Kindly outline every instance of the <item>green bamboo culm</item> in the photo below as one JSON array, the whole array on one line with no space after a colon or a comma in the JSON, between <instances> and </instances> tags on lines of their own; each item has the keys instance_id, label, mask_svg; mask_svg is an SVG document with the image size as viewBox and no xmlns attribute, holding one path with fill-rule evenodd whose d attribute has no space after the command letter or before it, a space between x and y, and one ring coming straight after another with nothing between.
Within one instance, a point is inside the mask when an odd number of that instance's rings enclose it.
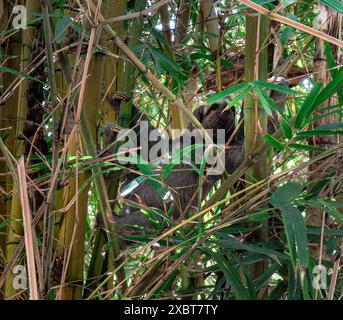
<instances>
[{"instance_id":1,"label":"green bamboo culm","mask_svg":"<svg viewBox=\"0 0 343 320\"><path fill-rule=\"evenodd\" d=\"M41 0L45 40L47 56L48 74L48 81L51 92L51 110L53 110L52 117L53 140L52 161L52 173L54 173L57 168L58 162L58 124L59 122L58 115L55 109L58 103L57 98L57 91L55 79L55 75L53 58L53 54L51 28L49 18L49 9L47 0ZM54 231L55 217L54 213L56 202L57 185L56 181L52 187L52 195L49 200L48 205L48 209L47 224L46 228L47 232L47 245L44 253L46 264L44 267L44 287L46 294L50 288L50 281L51 273Z\"/></svg>"},{"instance_id":2,"label":"green bamboo culm","mask_svg":"<svg viewBox=\"0 0 343 320\"><path fill-rule=\"evenodd\" d=\"M125 102L123 100L118 117L118 125L123 128L129 128L132 117L132 100L134 84L135 80L135 76L137 68L131 62L127 61L125 68L124 80L123 89L124 93L129 97L129 101ZM139 40L142 34L143 28L143 21L141 18L133 20L130 30L130 39L128 45L131 49L136 47L139 43ZM136 0L134 6L134 11L137 12L144 10L146 6L147 0Z\"/></svg>"},{"instance_id":3,"label":"green bamboo culm","mask_svg":"<svg viewBox=\"0 0 343 320\"><path fill-rule=\"evenodd\" d=\"M245 61L245 81L249 82L254 80L267 81L268 51L267 53L268 24L268 20L266 16L258 15L254 14L252 15L246 14L246 38ZM244 116L245 154L248 155L259 146L261 140L261 132L267 132L267 114L259 101L254 98L252 94L247 94L244 100ZM248 183L264 179L268 174L268 155L264 154L258 163L253 166L247 171L246 176ZM268 237L268 221L266 220L259 230L256 232L255 237L257 241L266 241ZM251 271L254 280L264 272L265 266L264 262L254 264Z\"/></svg>"}]
</instances>

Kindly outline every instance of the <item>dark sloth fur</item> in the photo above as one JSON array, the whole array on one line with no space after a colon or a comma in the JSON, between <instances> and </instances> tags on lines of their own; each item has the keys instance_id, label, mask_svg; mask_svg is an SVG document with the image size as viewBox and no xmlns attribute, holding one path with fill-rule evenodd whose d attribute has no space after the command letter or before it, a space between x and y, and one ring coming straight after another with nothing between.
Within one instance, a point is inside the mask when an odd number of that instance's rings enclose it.
<instances>
[{"instance_id":1,"label":"dark sloth fur","mask_svg":"<svg viewBox=\"0 0 343 320\"><path fill-rule=\"evenodd\" d=\"M172 215L173 219L178 219L181 217L187 217L189 210L194 212L197 210L198 196L199 192L201 193L201 199L204 199L221 175L205 175L199 191L199 177L198 173L187 164L182 163L175 166L171 173L161 182L171 193L173 199L163 200L160 195L151 185L148 181L144 181L129 194L125 197L123 207L119 214L113 216L117 223L117 232L123 239L119 242L123 248L135 244L124 239L125 235L138 235L154 229L152 224L148 217L131 203L135 203L143 207L156 208L166 212L172 206L173 213ZM235 127L235 108L226 109L227 105L224 101L207 106L201 106L193 113L206 129L225 129L225 135L226 141L232 134ZM225 168L228 173L231 173L239 166L243 159L243 141L234 139L230 146L225 152ZM161 222L163 218L155 213L153 217ZM141 228L135 228L131 225L139 226ZM217 138L214 133L214 140Z\"/></svg>"}]
</instances>

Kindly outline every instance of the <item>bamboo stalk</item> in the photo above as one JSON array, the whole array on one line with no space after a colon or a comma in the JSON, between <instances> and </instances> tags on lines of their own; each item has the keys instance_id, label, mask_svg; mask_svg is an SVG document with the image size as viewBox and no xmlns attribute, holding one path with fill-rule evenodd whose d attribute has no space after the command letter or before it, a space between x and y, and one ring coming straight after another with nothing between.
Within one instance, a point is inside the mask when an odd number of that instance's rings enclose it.
<instances>
[{"instance_id":1,"label":"bamboo stalk","mask_svg":"<svg viewBox=\"0 0 343 320\"><path fill-rule=\"evenodd\" d=\"M94 182L98 193L100 210L103 215L103 219L107 233L108 241L111 241L113 245L110 250L113 250L115 260L119 255L120 251L118 242L116 238L116 233L115 226L109 223L112 221L112 216L111 209L109 204L106 185L100 168L96 167L92 169L92 174L94 178ZM87 154L95 157L97 153L93 135L88 123L84 112L81 112L81 132L85 146ZM70 65L69 61L65 55L61 52L61 59L59 60L65 77L69 83L71 79ZM118 268L118 279L126 279L122 269ZM72 135L68 138L71 139Z\"/></svg>"},{"instance_id":2,"label":"bamboo stalk","mask_svg":"<svg viewBox=\"0 0 343 320\"><path fill-rule=\"evenodd\" d=\"M208 35L207 34L209 45L209 47L212 53L212 54L217 55L219 48L219 26L217 16L215 10L214 1L212 0L201 0L200 2L200 6L205 23L205 25Z\"/></svg>"},{"instance_id":3,"label":"bamboo stalk","mask_svg":"<svg viewBox=\"0 0 343 320\"><path fill-rule=\"evenodd\" d=\"M146 67L130 49L120 38L114 30L110 26L106 25L105 30L109 35L113 37L114 42L139 70L153 85L156 89L164 95L179 108L183 111L196 128L200 130L205 138L205 140L211 142L212 140L208 133L204 129L201 124L183 102L166 87L150 72L148 71ZM90 9L94 12L95 8L94 4L89 0ZM99 18L100 22L105 21L103 17L100 13Z\"/></svg>"},{"instance_id":4,"label":"bamboo stalk","mask_svg":"<svg viewBox=\"0 0 343 320\"><path fill-rule=\"evenodd\" d=\"M127 62L125 66L125 70L123 88L124 93L131 99L127 102L123 101L120 110L118 117L118 125L124 128L128 128L131 122L132 118L132 102L133 90L135 82L135 67L131 63ZM141 18L133 21L130 31L131 37L128 43L128 47L132 48L136 47L139 43L139 38L142 36L143 26ZM140 11L145 8L147 0L135 1L135 10Z\"/></svg>"},{"instance_id":5,"label":"bamboo stalk","mask_svg":"<svg viewBox=\"0 0 343 320\"><path fill-rule=\"evenodd\" d=\"M168 8L168 3L160 8L160 13L162 28L163 36L167 44L164 48L165 54L170 57L171 60L175 62L175 55L173 51L173 46L170 29L170 22ZM175 129L184 129L186 126L185 120L183 114L179 108L171 102L170 106L172 126ZM174 88L174 79L170 77L169 88Z\"/></svg>"},{"instance_id":6,"label":"bamboo stalk","mask_svg":"<svg viewBox=\"0 0 343 320\"><path fill-rule=\"evenodd\" d=\"M105 55L100 55L96 58L101 60L100 65L103 74L101 82L101 110L103 114L104 125L115 123L115 116L117 116L108 102L108 98L110 94L116 91L122 92L124 81L124 60ZM89 266L85 288L84 297L88 297L95 288L96 282L102 278L102 273L105 273L112 268L114 259L112 250L108 250L106 258L103 257L103 249L108 239L105 231L101 228L97 228L91 256L92 256ZM102 7L102 13L106 19L117 16L123 15L127 10L127 1L123 0L111 0L105 2ZM106 178L106 186L109 200L116 200L116 193L119 183L115 178L111 181ZM102 46L107 48L111 52L116 52L120 50L108 39L106 34L101 36L99 41ZM116 23L115 28L116 32L123 36L126 32L122 23ZM107 289L113 288L113 281L107 281ZM100 27L98 27L97 34L99 34Z\"/></svg>"},{"instance_id":7,"label":"bamboo stalk","mask_svg":"<svg viewBox=\"0 0 343 320\"><path fill-rule=\"evenodd\" d=\"M112 214L108 198L106 186L101 170L101 168L97 167L92 169L92 173L94 178L94 183L98 193L100 211L102 212L106 233L108 240L112 242L111 250L113 250L113 255L115 259L119 256L120 252L119 244L116 237L115 225L108 223L112 221ZM80 126L82 138L87 154L95 157L97 153L96 146L94 142L94 134L88 122L87 116L85 112L81 112L82 105L79 103L83 100L79 97L78 115L81 120L81 126ZM70 72L70 65L67 58L64 56L60 61L63 72L67 80L71 79ZM125 274L122 268L118 268L117 279L121 284L122 282L125 289ZM87 55L92 54L92 43L88 44L91 48L88 50ZM96 9L94 13L97 15L99 11ZM94 39L94 33L93 31L92 39ZM90 106L92 107L94 112L94 106ZM89 57L87 61L90 61Z\"/></svg>"},{"instance_id":8,"label":"bamboo stalk","mask_svg":"<svg viewBox=\"0 0 343 320\"><path fill-rule=\"evenodd\" d=\"M18 240L23 234L22 224L19 222L22 218L22 212L20 202L20 196L18 192L19 189L14 190L11 202L11 222L9 226L9 231L7 239L6 254L6 258L9 262L13 256L18 245ZM15 119L19 119L15 125L15 138L23 131L24 119L26 119L27 107L27 101L28 79L22 78L18 91L17 105L14 109L16 112ZM21 30L21 34L20 47L21 51L20 62L20 72L24 72L30 60L31 52L31 45L36 26L28 24L27 29ZM35 19L32 13L40 11L40 4L39 0L27 0L26 2L27 22L29 23ZM13 297L16 295L16 291L13 286L13 276L10 272L6 280L5 291L5 297ZM23 142L17 139L12 139L14 156L21 156L24 152Z\"/></svg>"},{"instance_id":9,"label":"bamboo stalk","mask_svg":"<svg viewBox=\"0 0 343 320\"><path fill-rule=\"evenodd\" d=\"M19 187L21 202L23 216L24 234L26 253L29 284L30 294L30 300L38 300L39 298L36 275L36 271L34 253L34 245L33 240L32 229L31 225L32 221L28 195L27 191L26 174L24 159L24 157L21 157L18 163L18 169Z\"/></svg>"},{"instance_id":10,"label":"bamboo stalk","mask_svg":"<svg viewBox=\"0 0 343 320\"><path fill-rule=\"evenodd\" d=\"M246 15L246 38L245 61L245 81L250 82L255 80L266 81L268 72L268 54L267 50L268 28L268 21L266 17L261 15L256 16ZM261 103L252 95L248 94L244 100L244 150L246 154L251 154L261 142L262 136L267 130L267 115ZM266 153L260 160L246 172L246 179L249 183L262 180L267 176L269 171L268 167L268 157ZM256 239L260 241L268 241L268 221L266 220L260 229L255 232ZM263 274L265 267L265 261L251 265L253 280Z\"/></svg>"},{"instance_id":11,"label":"bamboo stalk","mask_svg":"<svg viewBox=\"0 0 343 320\"><path fill-rule=\"evenodd\" d=\"M80 191L80 186L87 182L87 175L83 174L78 175L78 165L76 168L76 176L72 180L69 186L66 190L65 199L67 203L73 199L76 194L76 200L68 212L66 217L63 221L60 238L62 242L66 247L59 250L59 255L66 257L62 279L62 285L66 280L81 283L83 280L83 268L86 219L88 196L88 186ZM96 109L92 107L94 103L99 103L100 99L96 99L100 92L97 86L88 87L87 79L89 75L89 70L95 65L94 61L91 62L96 28L92 27L87 54L84 62L81 83L76 112L76 132L73 147L68 153L76 154L77 162L79 156L81 145L79 131L79 127L82 109L86 108L83 112L86 118L83 119L88 123L92 121L90 134L93 140L95 136L95 126L93 125L97 118ZM76 286L69 286L67 285L60 290L57 295L59 299L80 299L82 296L82 288L80 285ZM92 69L94 81L100 87L100 80L95 77L96 73L96 69ZM84 99L87 94L89 95L88 100ZM101 0L98 5L101 7Z\"/></svg>"},{"instance_id":12,"label":"bamboo stalk","mask_svg":"<svg viewBox=\"0 0 343 320\"><path fill-rule=\"evenodd\" d=\"M59 123L58 115L55 109L58 103L57 98L57 91L55 79L55 74L53 58L52 40L49 16L48 0L41 0L41 4L42 8L44 29L45 40L48 70L48 82L50 87L51 109L54 110L52 114L52 130L53 138L52 161L52 170L51 174L54 175L57 169L58 161L58 121ZM50 278L52 262L52 255L54 235L54 231L55 219L54 212L56 205L57 182L56 181L50 185L51 195L48 204L46 233L47 231L47 241L46 248L43 248L43 255L45 263L44 268L44 283L46 292L48 292L50 285Z\"/></svg>"},{"instance_id":13,"label":"bamboo stalk","mask_svg":"<svg viewBox=\"0 0 343 320\"><path fill-rule=\"evenodd\" d=\"M179 3L178 14L176 24L176 31L174 45L178 45L185 36L186 36L187 32L187 27L189 23L191 10L191 5L189 1L185 0L180 0Z\"/></svg>"}]
</instances>

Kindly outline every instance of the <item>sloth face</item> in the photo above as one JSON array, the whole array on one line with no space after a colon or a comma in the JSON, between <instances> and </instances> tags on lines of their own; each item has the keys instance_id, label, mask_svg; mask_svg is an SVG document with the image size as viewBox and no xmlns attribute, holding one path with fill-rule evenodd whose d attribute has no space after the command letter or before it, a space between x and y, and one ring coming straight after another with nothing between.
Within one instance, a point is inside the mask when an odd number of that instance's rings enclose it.
<instances>
[{"instance_id":1,"label":"sloth face","mask_svg":"<svg viewBox=\"0 0 343 320\"><path fill-rule=\"evenodd\" d=\"M229 137L230 137L234 130L235 120L235 111L234 107L227 108L227 102L219 102L211 105L205 106L203 105L198 108L194 113L197 118L205 129L214 129L214 139L216 136L216 129L225 129L225 140L227 141Z\"/></svg>"}]
</instances>

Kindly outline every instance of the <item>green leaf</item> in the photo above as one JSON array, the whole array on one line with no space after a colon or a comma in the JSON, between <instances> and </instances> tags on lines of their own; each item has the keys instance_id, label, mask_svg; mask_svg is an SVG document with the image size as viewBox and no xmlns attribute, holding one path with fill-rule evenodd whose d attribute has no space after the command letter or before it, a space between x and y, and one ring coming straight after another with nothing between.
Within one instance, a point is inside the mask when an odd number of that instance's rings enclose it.
<instances>
[{"instance_id":1,"label":"green leaf","mask_svg":"<svg viewBox=\"0 0 343 320\"><path fill-rule=\"evenodd\" d=\"M177 277L180 273L180 269L177 269L168 276L168 278L163 281L157 289L156 289L151 297L151 299L156 299L160 296L165 292L169 290L173 285L173 284L176 280Z\"/></svg>"},{"instance_id":2,"label":"green leaf","mask_svg":"<svg viewBox=\"0 0 343 320\"><path fill-rule=\"evenodd\" d=\"M316 123L320 122L320 120L327 118L329 122L332 115L335 115L336 118L342 118L343 116L343 107L342 109L343 104L339 104L339 105L332 106L325 108L321 108L317 110L317 114L320 114L308 120L308 123ZM343 89L342 92L343 93ZM342 95L343 98L343 94Z\"/></svg>"},{"instance_id":3,"label":"green leaf","mask_svg":"<svg viewBox=\"0 0 343 320\"><path fill-rule=\"evenodd\" d=\"M298 0L281 0L280 4L285 8L286 7L291 5L297 1Z\"/></svg>"},{"instance_id":4,"label":"green leaf","mask_svg":"<svg viewBox=\"0 0 343 320\"><path fill-rule=\"evenodd\" d=\"M1 229L7 226L11 223L12 219L13 218L8 218L10 219L7 219L1 222L0 225L0 229Z\"/></svg>"},{"instance_id":5,"label":"green leaf","mask_svg":"<svg viewBox=\"0 0 343 320\"><path fill-rule=\"evenodd\" d=\"M212 54L207 54L199 52L195 52L195 53L190 54L190 58L192 61L202 59L207 60L211 62L215 62L216 60L215 56ZM232 63L228 61L221 59L221 65L230 68L232 67Z\"/></svg>"},{"instance_id":6,"label":"green leaf","mask_svg":"<svg viewBox=\"0 0 343 320\"><path fill-rule=\"evenodd\" d=\"M295 32L293 28L288 27L283 31L281 32L283 33L281 33L279 38L282 44L282 46L285 46L286 43L289 38L293 36Z\"/></svg>"},{"instance_id":7,"label":"green leaf","mask_svg":"<svg viewBox=\"0 0 343 320\"><path fill-rule=\"evenodd\" d=\"M294 268L290 262L287 269L288 270L287 279L288 284L287 282L288 287L287 298L290 300L300 300L301 297L300 292L300 281L297 281L297 277L298 273L294 271Z\"/></svg>"},{"instance_id":8,"label":"green leaf","mask_svg":"<svg viewBox=\"0 0 343 320\"><path fill-rule=\"evenodd\" d=\"M267 219L270 218L270 213L266 212L257 212L259 213L255 213L250 216L250 220L253 221L262 221Z\"/></svg>"},{"instance_id":9,"label":"green leaf","mask_svg":"<svg viewBox=\"0 0 343 320\"><path fill-rule=\"evenodd\" d=\"M207 101L208 104L211 104L224 99L225 98L229 95L240 90L242 90L246 88L249 84L245 82L243 82L228 88L217 94L209 98Z\"/></svg>"},{"instance_id":10,"label":"green leaf","mask_svg":"<svg viewBox=\"0 0 343 320\"><path fill-rule=\"evenodd\" d=\"M266 141L272 146L276 149L280 151L284 150L285 148L285 146L279 141L272 136L268 134L265 134L263 137L264 140Z\"/></svg>"},{"instance_id":11,"label":"green leaf","mask_svg":"<svg viewBox=\"0 0 343 320\"><path fill-rule=\"evenodd\" d=\"M139 160L137 164L140 171L146 176L147 180L147 181L151 186L160 196L163 199L168 191L168 190L162 188L162 183L150 178L156 178L156 173L151 169L151 165L148 163L144 163L143 160Z\"/></svg>"},{"instance_id":12,"label":"green leaf","mask_svg":"<svg viewBox=\"0 0 343 320\"><path fill-rule=\"evenodd\" d=\"M281 109L270 97L267 93L262 90L259 86L260 83L264 84L263 82L255 81L253 82L256 93L257 92L261 102L262 103L265 110L268 115L272 116L271 108L272 109L277 113L280 114L284 122L286 122L290 125L288 120L284 113ZM279 87L290 90L289 89L281 86L279 86L272 84L267 83L267 84L272 86L273 87ZM284 90L279 90L282 91Z\"/></svg>"},{"instance_id":13,"label":"green leaf","mask_svg":"<svg viewBox=\"0 0 343 320\"><path fill-rule=\"evenodd\" d=\"M332 48L330 44L330 43L325 42L324 45L325 57L326 55L328 66L330 69L331 74L332 78L334 78L339 74L339 70L337 67L335 59L332 53Z\"/></svg>"},{"instance_id":14,"label":"green leaf","mask_svg":"<svg viewBox=\"0 0 343 320\"><path fill-rule=\"evenodd\" d=\"M272 4L274 1L272 0L254 0L253 2L261 6L267 4L271 4L272 6L274 8L276 7L273 5ZM244 10L248 8L245 4L241 4L237 6L237 10L239 11Z\"/></svg>"},{"instance_id":15,"label":"green leaf","mask_svg":"<svg viewBox=\"0 0 343 320\"><path fill-rule=\"evenodd\" d=\"M343 4L341 0L321 0L319 1L332 9L337 12L341 14L343 14Z\"/></svg>"},{"instance_id":16,"label":"green leaf","mask_svg":"<svg viewBox=\"0 0 343 320\"><path fill-rule=\"evenodd\" d=\"M307 268L308 258L308 254L307 231L305 221L299 209L291 204L301 193L303 188L301 184L290 181L277 189L271 196L269 202L275 207L279 208L282 214L282 218L285 230L289 250L293 266L295 269L297 265L296 252L299 259L300 270Z\"/></svg>"},{"instance_id":17,"label":"green leaf","mask_svg":"<svg viewBox=\"0 0 343 320\"><path fill-rule=\"evenodd\" d=\"M273 276L274 272L275 274L280 267L280 266L278 262L274 262L271 266L267 268L263 274L257 279L255 284L256 288L256 289L260 289L264 284L268 284L269 279Z\"/></svg>"},{"instance_id":18,"label":"green leaf","mask_svg":"<svg viewBox=\"0 0 343 320\"><path fill-rule=\"evenodd\" d=\"M222 247L226 249L229 248L235 250L242 250L250 252L262 254L267 256L277 261L279 260L276 258L284 259L288 259L288 256L281 252L267 248L258 246L256 245L245 244L240 242L236 240L231 237L225 236L227 235L222 233L224 232L217 232L219 233L214 233L219 237L223 237L226 239L220 239L215 243L217 243Z\"/></svg>"},{"instance_id":19,"label":"green leaf","mask_svg":"<svg viewBox=\"0 0 343 320\"><path fill-rule=\"evenodd\" d=\"M235 294L239 300L251 300L252 298L248 290L248 289L243 286L239 272L237 271L231 262L222 255L219 254L211 250L206 250L206 251L217 263L220 270L222 270L227 281L232 288Z\"/></svg>"},{"instance_id":20,"label":"green leaf","mask_svg":"<svg viewBox=\"0 0 343 320\"><path fill-rule=\"evenodd\" d=\"M57 20L55 28L55 40L58 44L59 43L63 42L68 31L68 26L71 25L72 19L72 18L68 16L64 16Z\"/></svg>"},{"instance_id":21,"label":"green leaf","mask_svg":"<svg viewBox=\"0 0 343 320\"><path fill-rule=\"evenodd\" d=\"M121 191L120 193L123 197L132 191L142 183L147 180L147 178L143 176L140 176L136 178L127 183Z\"/></svg>"},{"instance_id":22,"label":"green leaf","mask_svg":"<svg viewBox=\"0 0 343 320\"><path fill-rule=\"evenodd\" d=\"M308 234L321 235L323 231L323 233L324 235L331 236L338 236L342 237L343 235L343 230L329 229L323 229L320 227L315 227L307 226L308 232Z\"/></svg>"},{"instance_id":23,"label":"green leaf","mask_svg":"<svg viewBox=\"0 0 343 320\"><path fill-rule=\"evenodd\" d=\"M290 219L284 218L284 216L282 213L282 219L287 240L287 243L291 259L292 265L293 265L295 269L297 264L296 261L297 261L296 256L297 258L296 251L296 244L292 221Z\"/></svg>"},{"instance_id":24,"label":"green leaf","mask_svg":"<svg viewBox=\"0 0 343 320\"><path fill-rule=\"evenodd\" d=\"M327 200L321 200L324 202L328 204L333 207L338 208L343 208L343 202L333 201L329 200L325 199Z\"/></svg>"},{"instance_id":25,"label":"green leaf","mask_svg":"<svg viewBox=\"0 0 343 320\"><path fill-rule=\"evenodd\" d=\"M272 194L269 201L274 207L279 207L283 205L287 205L293 203L296 198L300 195L304 187L300 184L292 181L290 181L285 184L281 186L275 191Z\"/></svg>"},{"instance_id":26,"label":"green leaf","mask_svg":"<svg viewBox=\"0 0 343 320\"><path fill-rule=\"evenodd\" d=\"M284 93L296 95L297 93L297 91L290 89L287 87L268 82L256 80L252 82L253 87L264 87L272 90L284 92Z\"/></svg>"},{"instance_id":27,"label":"green leaf","mask_svg":"<svg viewBox=\"0 0 343 320\"><path fill-rule=\"evenodd\" d=\"M292 130L292 128L288 121L287 121L284 119L280 119L280 121L279 122L282 129L286 138L289 139L291 139L293 135Z\"/></svg>"},{"instance_id":28,"label":"green leaf","mask_svg":"<svg viewBox=\"0 0 343 320\"><path fill-rule=\"evenodd\" d=\"M334 202L325 201L322 200L319 202L323 203L324 207L324 209L328 214L334 218L341 224L343 224L343 214L337 210L335 208L332 204Z\"/></svg>"},{"instance_id":29,"label":"green leaf","mask_svg":"<svg viewBox=\"0 0 343 320\"><path fill-rule=\"evenodd\" d=\"M19 76L26 79L37 82L41 84L45 85L45 83L36 78L29 76L31 75L21 73L16 70L3 66L0 66L0 72L2 72L9 73L14 75Z\"/></svg>"},{"instance_id":30,"label":"green leaf","mask_svg":"<svg viewBox=\"0 0 343 320\"><path fill-rule=\"evenodd\" d=\"M238 94L234 97L233 96L232 100L228 103L227 108L229 108L235 105L249 93L252 89L253 88L249 85L245 88Z\"/></svg>"},{"instance_id":31,"label":"green leaf","mask_svg":"<svg viewBox=\"0 0 343 320\"><path fill-rule=\"evenodd\" d=\"M285 282L279 282L274 289L270 289L272 290L268 297L268 300L282 300L282 297L286 294L287 290L287 286Z\"/></svg>"},{"instance_id":32,"label":"green leaf","mask_svg":"<svg viewBox=\"0 0 343 320\"><path fill-rule=\"evenodd\" d=\"M264 91L258 86L255 86L255 91L257 94L261 103L264 108L265 112L270 116L272 116L272 112L270 108L270 106L266 97L266 95Z\"/></svg>"},{"instance_id":33,"label":"green leaf","mask_svg":"<svg viewBox=\"0 0 343 320\"><path fill-rule=\"evenodd\" d=\"M306 269L308 264L308 249L307 230L304 218L298 208L294 206L285 204L280 206L279 208L281 211L285 227L287 239L291 240L290 241L289 246L293 248L296 247L300 266L300 270ZM293 264L294 268L297 265Z\"/></svg>"},{"instance_id":34,"label":"green leaf","mask_svg":"<svg viewBox=\"0 0 343 320\"><path fill-rule=\"evenodd\" d=\"M291 143L293 144L289 144L288 147L293 149L304 150L310 151L321 152L325 151L325 149L320 148L307 145L301 144Z\"/></svg>"},{"instance_id":35,"label":"green leaf","mask_svg":"<svg viewBox=\"0 0 343 320\"><path fill-rule=\"evenodd\" d=\"M332 80L332 81L325 86L322 91L318 94L313 103L313 106L316 107L320 105L324 102L340 89L342 89L343 85L343 72L339 74Z\"/></svg>"},{"instance_id":36,"label":"green leaf","mask_svg":"<svg viewBox=\"0 0 343 320\"><path fill-rule=\"evenodd\" d=\"M316 130L333 130L341 128L343 128L343 122L334 122L332 123L327 124L320 126L316 127Z\"/></svg>"},{"instance_id":37,"label":"green leaf","mask_svg":"<svg viewBox=\"0 0 343 320\"><path fill-rule=\"evenodd\" d=\"M151 48L151 53L157 58L154 60L159 59L165 66L169 66L170 67L169 70L171 70L173 69L179 73L186 77L186 75L177 63L176 63L171 59L163 53L162 53L158 50L154 48Z\"/></svg>"},{"instance_id":38,"label":"green leaf","mask_svg":"<svg viewBox=\"0 0 343 320\"><path fill-rule=\"evenodd\" d=\"M314 107L313 107L316 96L317 97L322 86L322 82L317 82L308 95L303 104L296 118L295 122L295 126L297 129L301 128L305 118L312 114Z\"/></svg>"},{"instance_id":39,"label":"green leaf","mask_svg":"<svg viewBox=\"0 0 343 320\"><path fill-rule=\"evenodd\" d=\"M343 131L337 130L307 130L309 131L299 132L296 137L297 140L306 139L314 136L331 135L335 135L337 134L342 135L343 133Z\"/></svg>"}]
</instances>

